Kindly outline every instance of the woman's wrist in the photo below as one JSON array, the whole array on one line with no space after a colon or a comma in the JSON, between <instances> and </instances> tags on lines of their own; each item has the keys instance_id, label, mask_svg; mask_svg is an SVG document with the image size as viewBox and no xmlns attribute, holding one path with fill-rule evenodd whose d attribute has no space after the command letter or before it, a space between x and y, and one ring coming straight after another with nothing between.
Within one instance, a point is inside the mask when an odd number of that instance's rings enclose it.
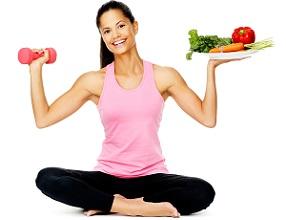
<instances>
[{"instance_id":1,"label":"woman's wrist","mask_svg":"<svg viewBox=\"0 0 286 220\"><path fill-rule=\"evenodd\" d=\"M217 64L212 60L210 59L208 62L208 66L207 64L208 68L209 69L210 69L214 70L217 66L219 64Z\"/></svg>"},{"instance_id":2,"label":"woman's wrist","mask_svg":"<svg viewBox=\"0 0 286 220\"><path fill-rule=\"evenodd\" d=\"M44 65L40 64L34 64L29 66L30 68L30 73L41 72L42 70L42 66Z\"/></svg>"},{"instance_id":3,"label":"woman's wrist","mask_svg":"<svg viewBox=\"0 0 286 220\"><path fill-rule=\"evenodd\" d=\"M207 70L208 74L215 74L215 71L216 65L210 62L209 62L207 66Z\"/></svg>"}]
</instances>

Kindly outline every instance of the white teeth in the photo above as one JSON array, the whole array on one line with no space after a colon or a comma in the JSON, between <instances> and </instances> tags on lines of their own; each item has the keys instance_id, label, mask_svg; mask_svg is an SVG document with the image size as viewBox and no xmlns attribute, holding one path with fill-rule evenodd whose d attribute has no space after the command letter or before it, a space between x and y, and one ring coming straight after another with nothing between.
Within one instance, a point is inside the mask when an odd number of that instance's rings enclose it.
<instances>
[{"instance_id":1,"label":"white teeth","mask_svg":"<svg viewBox=\"0 0 286 220\"><path fill-rule=\"evenodd\" d=\"M120 44L125 42L125 40L122 40L112 43L116 46Z\"/></svg>"}]
</instances>

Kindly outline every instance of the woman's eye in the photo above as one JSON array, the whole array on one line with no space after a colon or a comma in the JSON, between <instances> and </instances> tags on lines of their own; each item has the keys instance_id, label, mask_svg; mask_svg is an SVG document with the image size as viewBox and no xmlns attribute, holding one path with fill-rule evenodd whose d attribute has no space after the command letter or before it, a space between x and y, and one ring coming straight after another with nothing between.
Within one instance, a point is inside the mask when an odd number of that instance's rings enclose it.
<instances>
[{"instance_id":1,"label":"woman's eye","mask_svg":"<svg viewBox=\"0 0 286 220\"><path fill-rule=\"evenodd\" d=\"M110 33L110 30L106 30L102 33L106 34Z\"/></svg>"},{"instance_id":2,"label":"woman's eye","mask_svg":"<svg viewBox=\"0 0 286 220\"><path fill-rule=\"evenodd\" d=\"M121 28L125 27L125 24L121 24L120 23L119 28Z\"/></svg>"}]
</instances>

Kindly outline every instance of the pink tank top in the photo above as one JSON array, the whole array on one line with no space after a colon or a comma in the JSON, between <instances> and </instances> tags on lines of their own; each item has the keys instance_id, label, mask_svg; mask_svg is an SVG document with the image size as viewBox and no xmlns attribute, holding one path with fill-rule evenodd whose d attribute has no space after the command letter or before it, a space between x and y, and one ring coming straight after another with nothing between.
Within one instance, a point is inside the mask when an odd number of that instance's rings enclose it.
<instances>
[{"instance_id":1,"label":"pink tank top","mask_svg":"<svg viewBox=\"0 0 286 220\"><path fill-rule=\"evenodd\" d=\"M130 178L148 175L156 173L168 173L168 169L165 165L165 159L162 154L158 133L164 105L164 101L156 86L154 78L152 63L143 60L144 68L144 72L140 85L133 89L125 89L119 85L115 77L114 70L114 62L110 64L106 67L106 71L103 88L99 101L97 106L104 129L105 133L105 138L102 145L102 150L99 156L97 165L94 168L94 170L100 171L122 178Z\"/></svg>"}]
</instances>

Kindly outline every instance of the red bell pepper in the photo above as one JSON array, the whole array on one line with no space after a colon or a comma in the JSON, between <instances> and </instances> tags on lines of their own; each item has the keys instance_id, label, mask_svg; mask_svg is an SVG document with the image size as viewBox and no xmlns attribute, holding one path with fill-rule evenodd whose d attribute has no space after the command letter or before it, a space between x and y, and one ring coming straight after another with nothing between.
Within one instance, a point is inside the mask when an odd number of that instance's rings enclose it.
<instances>
[{"instance_id":1,"label":"red bell pepper","mask_svg":"<svg viewBox=\"0 0 286 220\"><path fill-rule=\"evenodd\" d=\"M249 27L239 27L235 29L232 35L232 39L233 43L238 43L249 44L254 42L255 40L255 34L254 30Z\"/></svg>"}]
</instances>

